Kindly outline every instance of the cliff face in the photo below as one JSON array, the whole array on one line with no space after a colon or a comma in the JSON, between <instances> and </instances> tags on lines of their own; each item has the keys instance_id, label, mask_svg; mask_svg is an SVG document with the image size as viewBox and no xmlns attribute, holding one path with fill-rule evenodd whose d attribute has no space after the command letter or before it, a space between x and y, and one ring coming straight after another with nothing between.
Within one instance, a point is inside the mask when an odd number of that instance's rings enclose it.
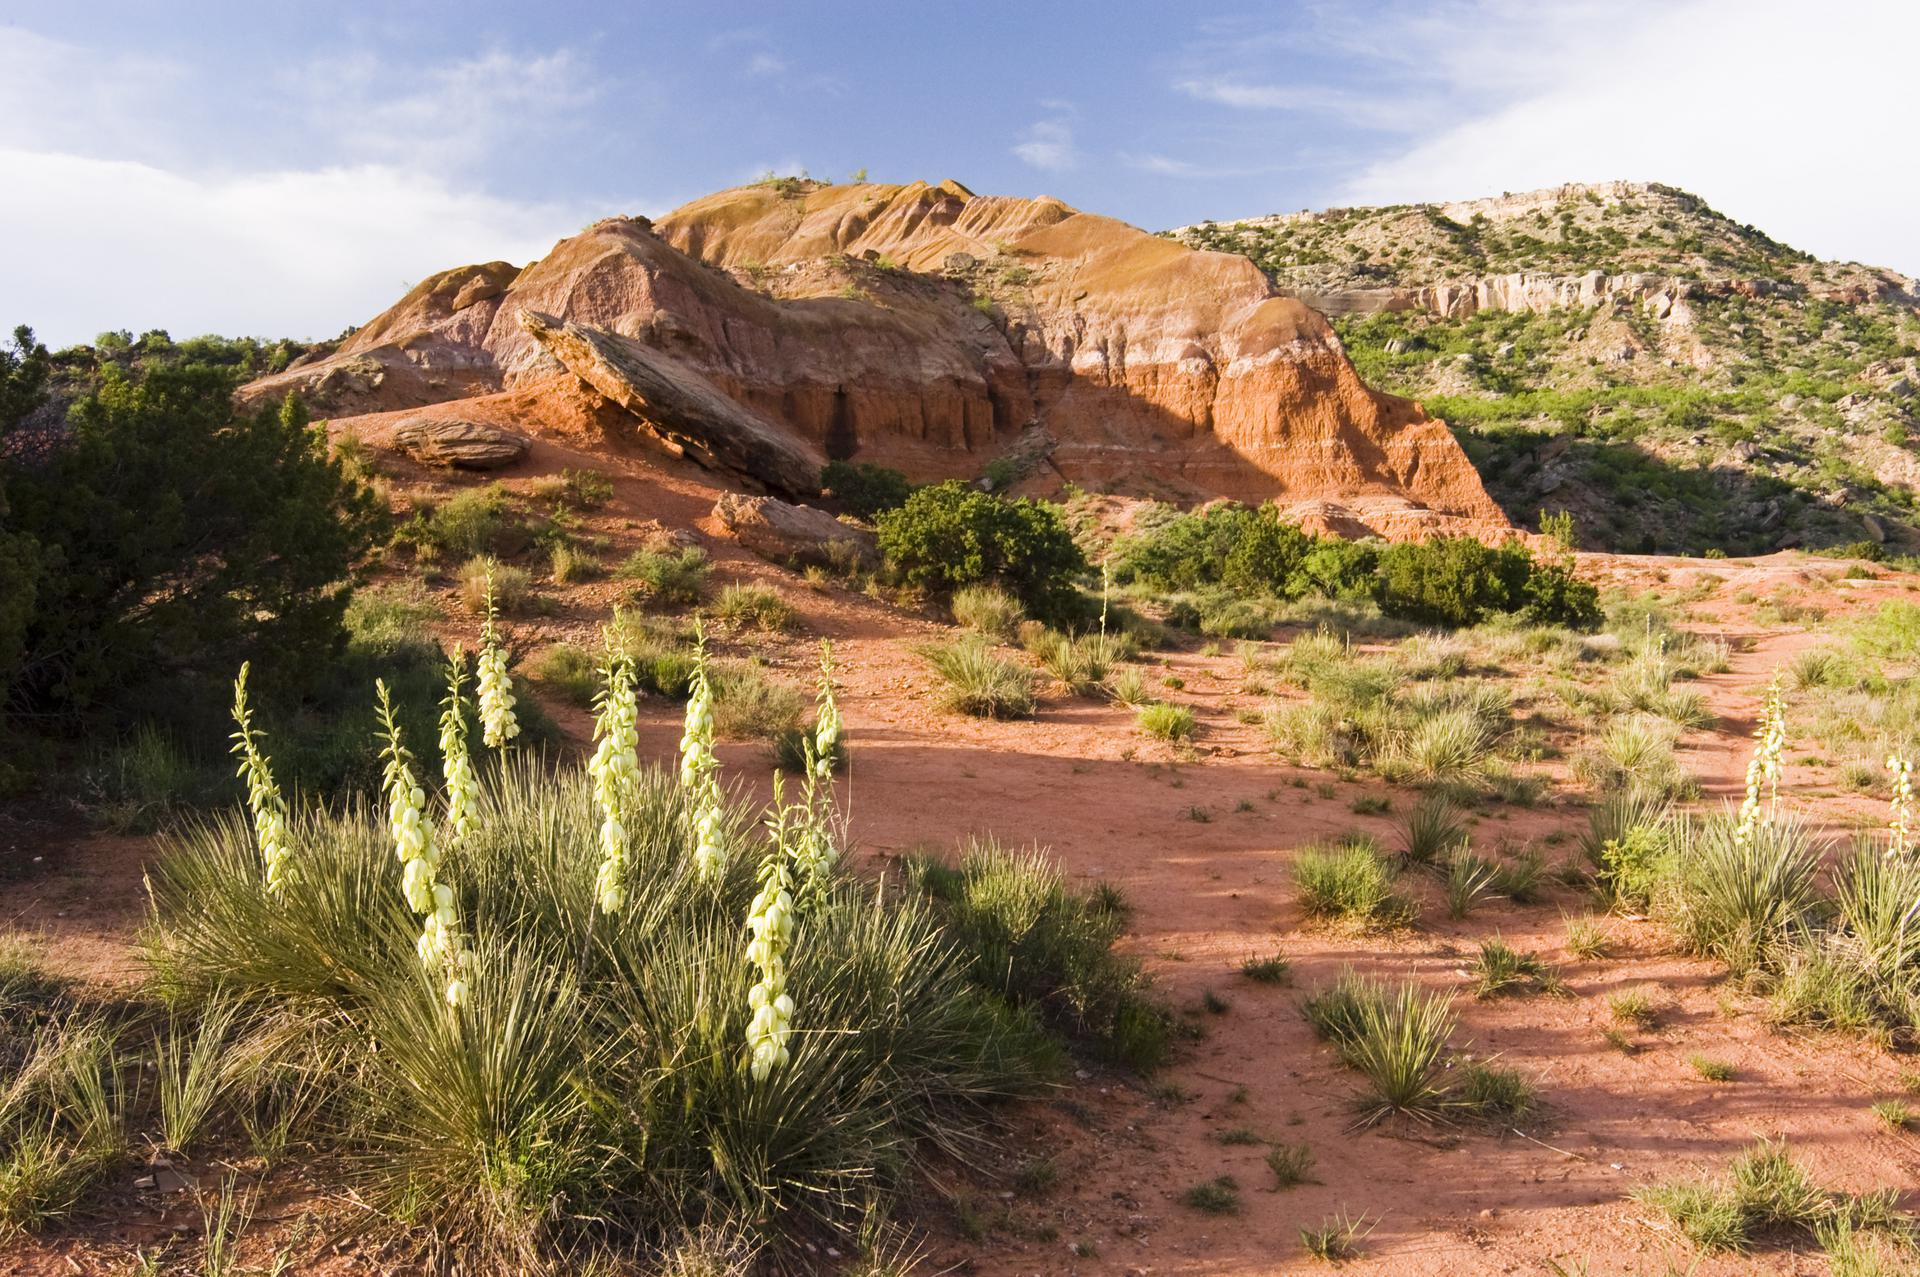
<instances>
[{"instance_id":1,"label":"cliff face","mask_svg":"<svg viewBox=\"0 0 1920 1277\"><path fill-rule=\"evenodd\" d=\"M1413 404L1366 388L1322 316L1280 293L1246 257L1195 250L1050 200L978 197L960 186L775 183L722 192L685 206L657 223L615 218L586 229L522 271L497 263L447 272L424 282L327 360L254 384L250 396L300 387L333 412L390 409L517 387L566 370L702 461L790 493L816 459L848 457L894 465L918 479L973 475L1016 444L1027 454L1042 436L1058 474L1085 485L1184 498L1380 501L1499 529L1507 526L1448 430Z\"/></svg>"}]
</instances>

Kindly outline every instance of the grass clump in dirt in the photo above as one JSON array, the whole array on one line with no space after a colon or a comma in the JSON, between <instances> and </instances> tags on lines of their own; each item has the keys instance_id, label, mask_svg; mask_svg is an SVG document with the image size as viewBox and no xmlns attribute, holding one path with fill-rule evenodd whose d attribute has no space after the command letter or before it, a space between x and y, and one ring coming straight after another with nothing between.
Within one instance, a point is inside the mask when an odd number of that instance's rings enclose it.
<instances>
[{"instance_id":1,"label":"grass clump in dirt","mask_svg":"<svg viewBox=\"0 0 1920 1277\"><path fill-rule=\"evenodd\" d=\"M532 578L526 569L503 563L489 556L477 556L464 563L459 576L459 597L467 610L477 615L486 612L489 587L494 603L503 614L514 614L525 606L531 590Z\"/></svg>"},{"instance_id":2,"label":"grass clump in dirt","mask_svg":"<svg viewBox=\"0 0 1920 1277\"><path fill-rule=\"evenodd\" d=\"M697 546L682 547L662 539L633 552L617 569L616 575L635 582L646 602L651 606L662 608L685 608L698 603L704 593L711 570L707 554Z\"/></svg>"},{"instance_id":3,"label":"grass clump in dirt","mask_svg":"<svg viewBox=\"0 0 1920 1277\"><path fill-rule=\"evenodd\" d=\"M1730 1063L1699 1054L1693 1054L1687 1057L1687 1062L1697 1075L1705 1081L1720 1083L1732 1082L1736 1076L1736 1070Z\"/></svg>"},{"instance_id":4,"label":"grass clump in dirt","mask_svg":"<svg viewBox=\"0 0 1920 1277\"><path fill-rule=\"evenodd\" d=\"M1396 892L1394 867L1367 838L1352 838L1333 845L1303 848L1296 855L1292 869L1300 907L1308 917L1345 923L1365 930L1386 929L1409 924L1418 913L1414 901Z\"/></svg>"},{"instance_id":5,"label":"grass clump in dirt","mask_svg":"<svg viewBox=\"0 0 1920 1277\"><path fill-rule=\"evenodd\" d=\"M752 628L763 633L773 633L787 630L793 622L793 609L777 592L767 587L736 583L725 586L715 606L716 615L723 621L742 628Z\"/></svg>"},{"instance_id":6,"label":"grass clump in dirt","mask_svg":"<svg viewBox=\"0 0 1920 1277\"><path fill-rule=\"evenodd\" d=\"M1416 801L1401 823L1402 850L1407 860L1414 864L1431 865L1441 861L1467 840L1465 813L1445 794L1424 794Z\"/></svg>"},{"instance_id":7,"label":"grass clump in dirt","mask_svg":"<svg viewBox=\"0 0 1920 1277\"><path fill-rule=\"evenodd\" d=\"M923 656L945 683L940 696L941 706L949 711L987 718L1019 718L1032 716L1036 703L1033 673L1028 668L997 653L986 640L971 635L949 643L932 645L922 649Z\"/></svg>"},{"instance_id":8,"label":"grass clump in dirt","mask_svg":"<svg viewBox=\"0 0 1920 1277\"><path fill-rule=\"evenodd\" d=\"M1004 642L1012 639L1021 621L1025 619L1025 611L1018 599L995 585L975 585L956 590L951 601L951 612L956 624L996 642Z\"/></svg>"},{"instance_id":9,"label":"grass clump in dirt","mask_svg":"<svg viewBox=\"0 0 1920 1277\"><path fill-rule=\"evenodd\" d=\"M1309 1145L1303 1142L1298 1144L1280 1143L1271 1148L1264 1159L1274 1178L1276 1189L1283 1190L1314 1181L1312 1177L1316 1159Z\"/></svg>"},{"instance_id":10,"label":"grass clump in dirt","mask_svg":"<svg viewBox=\"0 0 1920 1277\"><path fill-rule=\"evenodd\" d=\"M1218 1215L1239 1213L1241 1202L1238 1184L1231 1175L1223 1175L1211 1180L1192 1185L1182 1194L1181 1201L1187 1206L1204 1213Z\"/></svg>"},{"instance_id":11,"label":"grass clump in dirt","mask_svg":"<svg viewBox=\"0 0 1920 1277\"><path fill-rule=\"evenodd\" d=\"M1276 955L1263 958L1249 958L1243 961L1240 969L1243 976L1258 983L1276 985L1288 983L1291 978L1291 963L1286 958Z\"/></svg>"},{"instance_id":12,"label":"grass clump in dirt","mask_svg":"<svg viewBox=\"0 0 1920 1277\"><path fill-rule=\"evenodd\" d=\"M1905 1250L1913 1244L1914 1219L1897 1208L1898 1193L1890 1190L1856 1195L1820 1189L1791 1154L1786 1143L1761 1140L1736 1158L1723 1180L1650 1185L1634 1191L1633 1199L1662 1213L1703 1250L1744 1252L1765 1239L1785 1243L1810 1240L1823 1247L1834 1240L1853 1244L1860 1232L1879 1232Z\"/></svg>"},{"instance_id":13,"label":"grass clump in dirt","mask_svg":"<svg viewBox=\"0 0 1920 1277\"><path fill-rule=\"evenodd\" d=\"M1071 890L1058 866L1040 850L1009 851L990 841L970 842L954 864L918 855L907 860L907 881L935 902L946 929L970 957L973 980L1011 1005L1036 1016L1103 1055L1144 1071L1163 1062L1171 1043L1171 1018L1147 993L1147 981L1137 962L1114 955L1113 946L1125 929L1129 910L1113 890L1082 893Z\"/></svg>"},{"instance_id":14,"label":"grass clump in dirt","mask_svg":"<svg viewBox=\"0 0 1920 1277\"><path fill-rule=\"evenodd\" d=\"M1301 1226L1299 1233L1303 1246L1311 1257L1330 1264L1339 1264L1359 1257L1361 1253L1359 1244L1371 1231L1365 1216L1350 1218L1343 1212L1327 1216L1318 1226Z\"/></svg>"},{"instance_id":15,"label":"grass clump in dirt","mask_svg":"<svg viewBox=\"0 0 1920 1277\"><path fill-rule=\"evenodd\" d=\"M1164 702L1154 702L1139 707L1136 714L1137 725L1150 736L1169 742L1179 742L1192 739L1195 728L1195 715L1191 708Z\"/></svg>"},{"instance_id":16,"label":"grass clump in dirt","mask_svg":"<svg viewBox=\"0 0 1920 1277\"><path fill-rule=\"evenodd\" d=\"M1563 991L1564 985L1550 964L1534 954L1515 950L1497 935L1481 942L1473 967L1476 995L1481 999L1518 994L1557 993Z\"/></svg>"}]
</instances>

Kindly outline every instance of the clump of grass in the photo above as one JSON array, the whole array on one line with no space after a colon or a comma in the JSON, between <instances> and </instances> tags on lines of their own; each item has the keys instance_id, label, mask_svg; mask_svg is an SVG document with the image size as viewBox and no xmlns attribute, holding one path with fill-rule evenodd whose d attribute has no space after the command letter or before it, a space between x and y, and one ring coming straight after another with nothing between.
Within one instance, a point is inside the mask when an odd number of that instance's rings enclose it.
<instances>
[{"instance_id":1,"label":"clump of grass","mask_svg":"<svg viewBox=\"0 0 1920 1277\"><path fill-rule=\"evenodd\" d=\"M1877 1102L1871 1106L1871 1112L1887 1129L1895 1131L1904 1131L1913 1124L1915 1115L1912 1107L1903 1100L1893 1099Z\"/></svg>"},{"instance_id":2,"label":"clump of grass","mask_svg":"<svg viewBox=\"0 0 1920 1277\"><path fill-rule=\"evenodd\" d=\"M1129 666L1113 679L1108 689L1110 695L1115 702L1133 708L1141 707L1151 699L1152 694L1143 675L1137 666Z\"/></svg>"},{"instance_id":3,"label":"clump of grass","mask_svg":"<svg viewBox=\"0 0 1920 1277\"><path fill-rule=\"evenodd\" d=\"M1241 964L1241 972L1243 976L1258 983L1278 985L1287 983L1291 978L1291 965L1288 959L1276 955L1262 958L1248 958Z\"/></svg>"},{"instance_id":4,"label":"clump of grass","mask_svg":"<svg viewBox=\"0 0 1920 1277\"><path fill-rule=\"evenodd\" d=\"M1496 863L1492 889L1519 904L1533 903L1538 899L1545 872L1544 854L1536 847L1528 847L1506 861Z\"/></svg>"},{"instance_id":5,"label":"clump of grass","mask_svg":"<svg viewBox=\"0 0 1920 1277\"><path fill-rule=\"evenodd\" d=\"M1163 702L1153 702L1139 707L1136 714L1137 725L1148 734L1162 740L1176 742L1191 739L1195 729L1195 715L1189 707Z\"/></svg>"},{"instance_id":6,"label":"clump of grass","mask_svg":"<svg viewBox=\"0 0 1920 1277\"><path fill-rule=\"evenodd\" d=\"M1147 994L1147 981L1138 963L1111 952L1124 929L1129 911L1122 896L1108 884L1083 894L1070 889L1059 867L1039 849L1011 851L984 839L968 844L956 864L918 856L906 860L907 881L938 904L947 929L969 957L973 979L1010 1004L1037 1015L1127 1066L1147 1071L1162 1062L1170 1042L1171 1019Z\"/></svg>"},{"instance_id":7,"label":"clump of grass","mask_svg":"<svg viewBox=\"0 0 1920 1277\"><path fill-rule=\"evenodd\" d=\"M1396 1114L1427 1121L1443 1117L1451 1099L1442 1082L1443 1052L1456 1023L1448 996L1426 992L1411 981L1392 988L1348 974L1329 989L1308 999L1303 1009L1311 1025L1340 1052L1343 1063L1362 1074L1370 1090L1355 1100L1358 1123L1368 1127Z\"/></svg>"},{"instance_id":8,"label":"clump of grass","mask_svg":"<svg viewBox=\"0 0 1920 1277\"><path fill-rule=\"evenodd\" d=\"M1004 643L1012 638L1017 627L1025 617L1024 609L1018 599L998 587L987 585L975 585L956 590L951 600L951 613L956 623L990 640Z\"/></svg>"},{"instance_id":9,"label":"clump of grass","mask_svg":"<svg viewBox=\"0 0 1920 1277\"><path fill-rule=\"evenodd\" d=\"M1391 811L1393 804L1391 798L1381 795L1362 794L1354 797L1349 803L1349 810L1356 815L1378 815Z\"/></svg>"},{"instance_id":10,"label":"clump of grass","mask_svg":"<svg viewBox=\"0 0 1920 1277\"><path fill-rule=\"evenodd\" d=\"M1538 1102L1536 1088L1517 1070L1497 1067L1483 1063L1471 1063L1462 1068L1457 1092L1460 1105L1469 1113L1486 1121L1508 1124L1521 1120L1533 1112Z\"/></svg>"},{"instance_id":11,"label":"clump of grass","mask_svg":"<svg viewBox=\"0 0 1920 1277\"><path fill-rule=\"evenodd\" d=\"M601 679L596 658L584 649L571 644L561 643L546 649L533 664L532 672L535 679L553 690L570 703L583 708L590 707L600 687Z\"/></svg>"},{"instance_id":12,"label":"clump of grass","mask_svg":"<svg viewBox=\"0 0 1920 1277\"><path fill-rule=\"evenodd\" d=\"M1609 1013L1616 1022L1631 1025L1645 1031L1650 1031L1658 1027L1662 1018L1662 1005L1651 992L1644 988L1618 991L1608 998Z\"/></svg>"},{"instance_id":13,"label":"clump of grass","mask_svg":"<svg viewBox=\"0 0 1920 1277\"><path fill-rule=\"evenodd\" d=\"M1610 955L1611 939L1603 923L1595 917L1589 915L1584 917L1566 919L1566 946L1570 955L1578 959L1588 961L1603 959Z\"/></svg>"},{"instance_id":14,"label":"clump of grass","mask_svg":"<svg viewBox=\"0 0 1920 1277\"><path fill-rule=\"evenodd\" d=\"M1598 793L1631 791L1661 799L1688 797L1698 788L1679 763L1675 750L1679 733L1675 725L1649 715L1635 714L1613 718L1594 742L1573 760L1574 775Z\"/></svg>"},{"instance_id":15,"label":"clump of grass","mask_svg":"<svg viewBox=\"0 0 1920 1277\"><path fill-rule=\"evenodd\" d=\"M1310 1146L1303 1142L1298 1144L1280 1143L1271 1148L1265 1158L1266 1164L1274 1177L1276 1189L1283 1190L1313 1181L1312 1176L1315 1158Z\"/></svg>"},{"instance_id":16,"label":"clump of grass","mask_svg":"<svg viewBox=\"0 0 1920 1277\"><path fill-rule=\"evenodd\" d=\"M523 568L506 564L488 556L475 556L462 567L459 578L459 593L462 603L470 611L478 615L486 610L487 582L491 575L493 599L501 612L510 614L519 611L526 603L531 587L531 574Z\"/></svg>"},{"instance_id":17,"label":"clump of grass","mask_svg":"<svg viewBox=\"0 0 1920 1277\"><path fill-rule=\"evenodd\" d=\"M1455 919L1465 918L1482 899L1493 893L1500 867L1492 862L1460 845L1448 859L1445 885L1449 916Z\"/></svg>"},{"instance_id":18,"label":"clump of grass","mask_svg":"<svg viewBox=\"0 0 1920 1277\"><path fill-rule=\"evenodd\" d=\"M714 671L712 678L714 727L717 734L724 739L771 741L798 730L805 712L806 700L799 688L770 680L750 665L724 665Z\"/></svg>"},{"instance_id":19,"label":"clump of grass","mask_svg":"<svg viewBox=\"0 0 1920 1277\"><path fill-rule=\"evenodd\" d=\"M1401 823L1401 835L1404 854L1411 863L1430 866L1460 847L1466 839L1465 813L1445 794L1431 793L1420 796Z\"/></svg>"},{"instance_id":20,"label":"clump of grass","mask_svg":"<svg viewBox=\"0 0 1920 1277\"><path fill-rule=\"evenodd\" d=\"M1719 1083L1733 1082L1737 1071L1729 1063L1699 1054L1692 1054L1687 1057L1687 1063L1703 1080Z\"/></svg>"},{"instance_id":21,"label":"clump of grass","mask_svg":"<svg viewBox=\"0 0 1920 1277\"><path fill-rule=\"evenodd\" d=\"M1229 1146L1250 1146L1259 1145L1265 1142L1255 1131L1247 1127L1234 1127L1216 1133L1215 1138L1219 1143Z\"/></svg>"},{"instance_id":22,"label":"clump of grass","mask_svg":"<svg viewBox=\"0 0 1920 1277\"><path fill-rule=\"evenodd\" d=\"M617 576L636 582L649 604L666 608L687 607L698 603L705 590L711 567L705 551L696 546L681 547L662 539L636 550L617 569Z\"/></svg>"},{"instance_id":23,"label":"clump of grass","mask_svg":"<svg viewBox=\"0 0 1920 1277\"><path fill-rule=\"evenodd\" d=\"M1852 1195L1820 1189L1791 1155L1786 1143L1761 1140L1735 1159L1724 1181L1691 1181L1642 1187L1633 1198L1664 1213L1696 1246L1713 1251L1746 1251L1762 1233L1795 1234L1822 1242L1830 1238L1851 1246L1858 1231L1881 1230L1898 1243L1910 1243L1914 1221L1897 1208L1898 1193L1888 1190Z\"/></svg>"},{"instance_id":24,"label":"clump of grass","mask_svg":"<svg viewBox=\"0 0 1920 1277\"><path fill-rule=\"evenodd\" d=\"M1310 918L1339 921L1365 929L1389 928L1409 924L1418 912L1413 901L1395 891L1393 867L1367 839L1352 839L1329 846L1303 848L1296 855L1292 869L1301 909Z\"/></svg>"},{"instance_id":25,"label":"clump of grass","mask_svg":"<svg viewBox=\"0 0 1920 1277\"><path fill-rule=\"evenodd\" d=\"M996 653L984 639L972 635L950 643L934 645L921 649L924 657L945 682L939 703L949 711L990 718L1018 718L1032 715L1036 701L1031 670Z\"/></svg>"},{"instance_id":26,"label":"clump of grass","mask_svg":"<svg viewBox=\"0 0 1920 1277\"><path fill-rule=\"evenodd\" d=\"M1515 950L1500 937L1496 936L1482 941L1474 965L1476 995L1482 999L1519 993L1544 993L1561 991L1563 985L1553 968L1535 954Z\"/></svg>"},{"instance_id":27,"label":"clump of grass","mask_svg":"<svg viewBox=\"0 0 1920 1277\"><path fill-rule=\"evenodd\" d=\"M594 579L601 574L602 568L598 559L589 552L570 542L563 541L552 545L549 551L550 581L560 585L575 584Z\"/></svg>"},{"instance_id":28,"label":"clump of grass","mask_svg":"<svg viewBox=\"0 0 1920 1277\"><path fill-rule=\"evenodd\" d=\"M719 619L737 626L750 627L764 633L780 632L788 628L793 621L793 609L778 593L767 587L736 583L727 586L722 590L715 609Z\"/></svg>"},{"instance_id":29,"label":"clump of grass","mask_svg":"<svg viewBox=\"0 0 1920 1277\"><path fill-rule=\"evenodd\" d=\"M1310 1256L1324 1262L1336 1264L1360 1257L1359 1243L1372 1231L1365 1217L1351 1218L1342 1213L1327 1216L1318 1226L1301 1226L1300 1239Z\"/></svg>"},{"instance_id":30,"label":"clump of grass","mask_svg":"<svg viewBox=\"0 0 1920 1277\"><path fill-rule=\"evenodd\" d=\"M1192 1185L1181 1196L1183 1204L1207 1214L1237 1214L1242 1206L1237 1182L1231 1175L1223 1175L1211 1180Z\"/></svg>"}]
</instances>

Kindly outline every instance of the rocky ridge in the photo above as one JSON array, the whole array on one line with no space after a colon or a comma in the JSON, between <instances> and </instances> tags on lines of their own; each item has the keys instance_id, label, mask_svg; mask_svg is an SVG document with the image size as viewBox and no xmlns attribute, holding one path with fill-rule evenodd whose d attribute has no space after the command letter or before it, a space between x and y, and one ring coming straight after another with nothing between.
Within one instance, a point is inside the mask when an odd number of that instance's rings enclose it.
<instances>
[{"instance_id":1,"label":"rocky ridge","mask_svg":"<svg viewBox=\"0 0 1920 1277\"><path fill-rule=\"evenodd\" d=\"M1337 502L1390 533L1457 525L1498 535L1507 523L1442 422L1362 383L1324 317L1278 290L1242 256L1193 250L1053 200L978 196L956 183L839 186L784 180L717 193L660 219L618 218L598 222L523 269L496 262L447 271L424 281L331 354L248 386L248 399L299 390L336 417L465 403L568 375L623 412L636 430L742 484L794 496L816 496L819 462L844 457L896 466L917 480L974 476L1008 453L1039 464L1035 480L1190 501L1221 497Z\"/></svg>"}]
</instances>

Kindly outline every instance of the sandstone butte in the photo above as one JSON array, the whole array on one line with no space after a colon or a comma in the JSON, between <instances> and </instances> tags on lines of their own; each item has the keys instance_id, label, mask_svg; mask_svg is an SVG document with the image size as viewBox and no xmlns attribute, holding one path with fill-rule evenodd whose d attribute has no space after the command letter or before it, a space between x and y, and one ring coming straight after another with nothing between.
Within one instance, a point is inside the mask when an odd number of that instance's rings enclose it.
<instances>
[{"instance_id":1,"label":"sandstone butte","mask_svg":"<svg viewBox=\"0 0 1920 1277\"><path fill-rule=\"evenodd\" d=\"M717 471L726 483L802 497L816 495L819 464L832 457L892 465L917 480L975 476L1001 455L1042 456L1049 471L1090 489L1192 502L1219 497L1278 502L1308 527L1401 537L1448 530L1501 536L1510 528L1446 426L1413 403L1366 387L1322 315L1278 291L1249 259L1191 248L1051 199L977 196L953 181L934 185L770 183L719 192L662 217L601 220L522 269L497 261L431 276L328 355L246 387L247 400L299 390L334 419L407 409L539 430L544 410L579 421L583 394L591 421L649 436Z\"/></svg>"}]
</instances>

